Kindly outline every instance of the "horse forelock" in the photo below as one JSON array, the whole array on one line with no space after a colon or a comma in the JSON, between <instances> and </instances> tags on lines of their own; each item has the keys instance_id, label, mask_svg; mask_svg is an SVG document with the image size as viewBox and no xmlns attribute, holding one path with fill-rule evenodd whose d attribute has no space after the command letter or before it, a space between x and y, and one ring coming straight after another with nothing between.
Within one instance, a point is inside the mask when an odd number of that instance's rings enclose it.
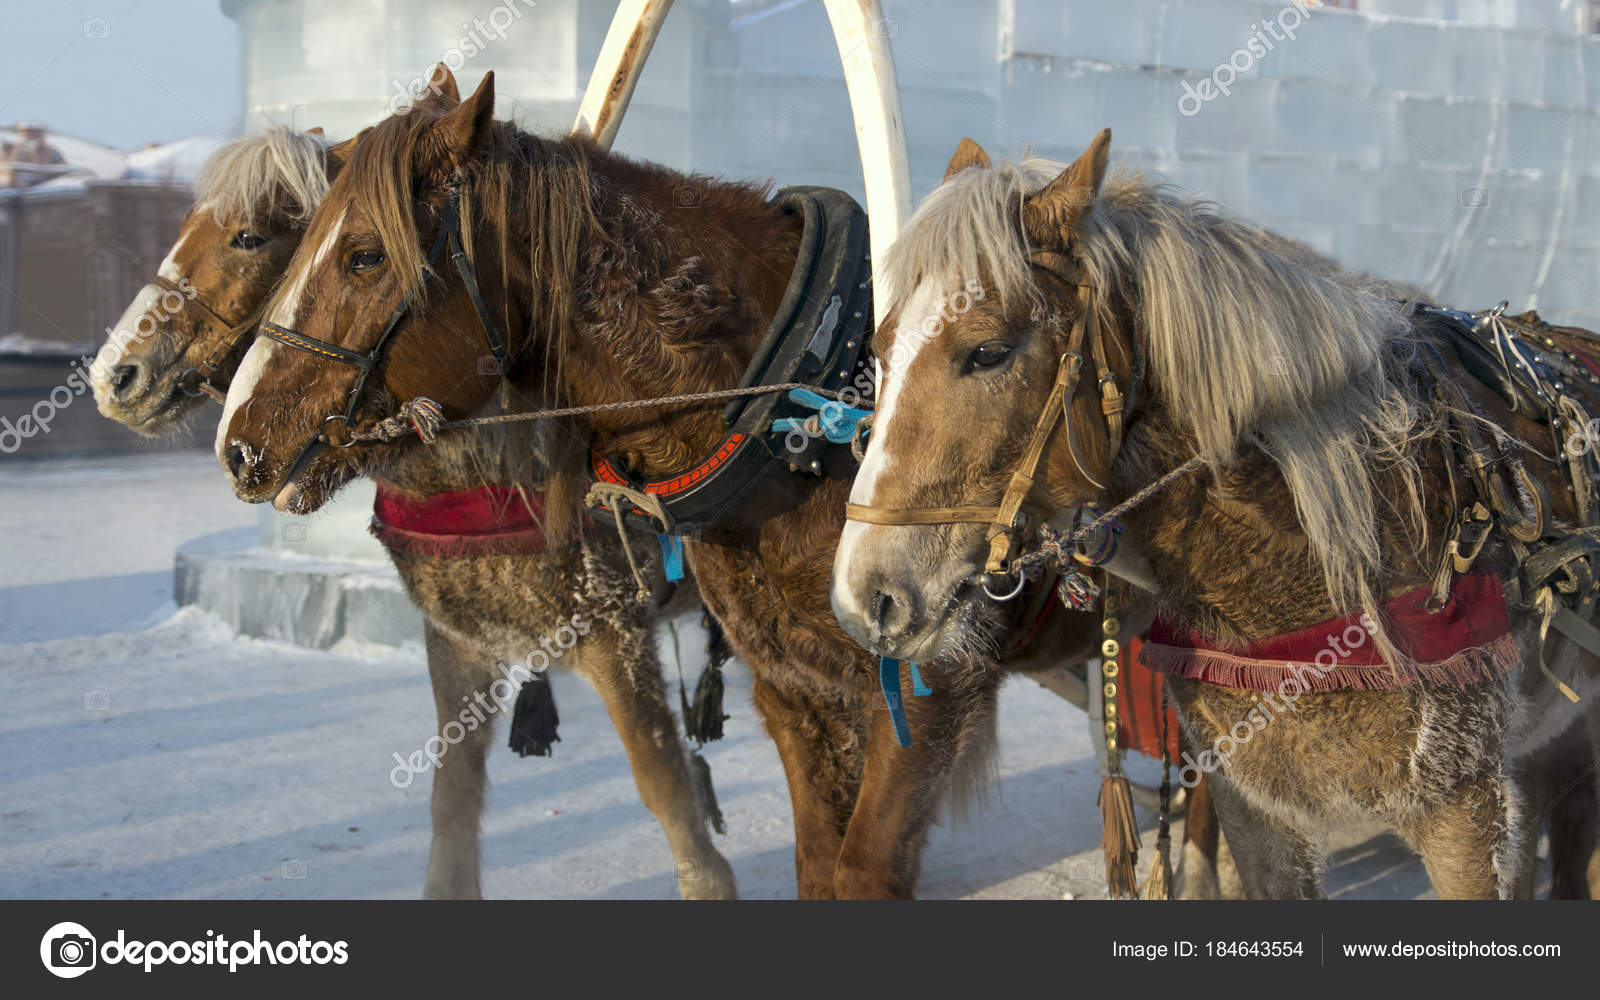
<instances>
[{"instance_id":1,"label":"horse forelock","mask_svg":"<svg viewBox=\"0 0 1600 1000\"><path fill-rule=\"evenodd\" d=\"M203 165L196 180L196 203L222 222L277 213L295 223L309 222L328 190L325 140L319 135L298 131L285 126L277 126L230 141L213 153Z\"/></svg>"}]
</instances>

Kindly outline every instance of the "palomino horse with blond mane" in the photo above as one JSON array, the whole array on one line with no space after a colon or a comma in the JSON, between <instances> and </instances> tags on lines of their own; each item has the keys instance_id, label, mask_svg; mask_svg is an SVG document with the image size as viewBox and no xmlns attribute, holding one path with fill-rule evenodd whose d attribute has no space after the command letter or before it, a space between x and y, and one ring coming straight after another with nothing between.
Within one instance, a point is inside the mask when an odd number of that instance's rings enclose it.
<instances>
[{"instance_id":1,"label":"palomino horse with blond mane","mask_svg":"<svg viewBox=\"0 0 1600 1000\"><path fill-rule=\"evenodd\" d=\"M324 198L229 392L216 450L240 498L310 513L356 475L394 476L464 430L443 428L432 445L411 430L435 431L434 402L453 421L494 413L496 393L512 388L508 409L573 406L568 425L595 437L591 466L622 497L665 515L722 467L760 458L772 434L730 431L722 400L642 408L630 402L737 386L759 356L794 361L858 350L869 307L860 210L837 193L803 189L771 199L764 188L683 175L607 153L581 137L547 140L494 120L491 74L472 97L455 110L423 109L374 125ZM681 533L703 598L755 675L754 697L784 764L794 811L798 892L812 898L911 895L927 830L951 785L983 780L1001 670L988 642L923 666L931 692L915 698L909 679L888 675L894 699L905 698L905 716L884 709L879 668L837 625L828 604L828 577L853 464L847 448L831 447L795 469L780 468L720 493L713 523L658 525ZM1088 617L1061 614L1046 622L1034 647L1080 660L1098 637ZM773 343L777 328L804 330L793 355ZM899 746L907 720L915 745ZM483 365L488 353L503 354L505 364ZM782 316L813 317L799 327Z\"/></svg>"},{"instance_id":2,"label":"palomino horse with blond mane","mask_svg":"<svg viewBox=\"0 0 1600 1000\"><path fill-rule=\"evenodd\" d=\"M614 540L547 542L539 520L524 516L523 497L537 500L547 475L539 460L545 443L521 427L416 455L380 491L380 513L393 522L411 511L447 511L453 524L448 546L439 532L418 532L419 524L380 525L379 532L412 598L424 612L426 647L444 750L432 775L433 835L424 894L435 899L480 896L479 829L487 785L485 760L494 727L483 706L508 713L497 663L525 662L578 616L587 635L555 663L576 668L601 694L629 757L641 799L660 822L671 847L679 890L685 898L732 898L734 875L708 834L705 776L691 769L663 684L655 640L656 609L632 602L626 565ZM277 128L232 142L212 156L198 182L197 200L155 282L137 297L117 327L126 333L116 359L97 364L91 375L102 412L144 434L169 433L205 401L204 390L225 391L240 357L254 340L254 325L330 184L356 144L354 140L327 149L318 135ZM459 103L454 81L441 66L431 101L445 108ZM180 294L169 308L161 299Z\"/></svg>"},{"instance_id":3,"label":"palomino horse with blond mane","mask_svg":"<svg viewBox=\"0 0 1600 1000\"><path fill-rule=\"evenodd\" d=\"M1160 607L1145 658L1166 675L1200 768L1214 768L1216 807L1246 890L1257 898L1319 895L1327 825L1354 815L1385 822L1418 849L1439 897L1507 897L1517 892L1536 819L1527 798L1527 763L1595 705L1593 608L1597 589L1596 466L1584 427L1600 402L1600 371L1576 353L1596 346L1569 330L1421 305L1409 291L1344 269L1298 245L1123 173L1106 181L1109 130L1071 167L1034 160L996 166L969 140L879 266L891 297L873 347L881 361L878 405L833 572L833 605L847 631L880 655L917 659L964 647L1016 574L1083 552L1081 541L1120 517L1120 545L1089 560L1153 593ZM990 293L933 337L916 335L916 320L970 281ZM1072 572L1064 596L1087 605L1100 583ZM1116 506L1076 532L1066 529L1073 511L1091 504ZM1553 832L1553 850L1586 853Z\"/></svg>"}]
</instances>

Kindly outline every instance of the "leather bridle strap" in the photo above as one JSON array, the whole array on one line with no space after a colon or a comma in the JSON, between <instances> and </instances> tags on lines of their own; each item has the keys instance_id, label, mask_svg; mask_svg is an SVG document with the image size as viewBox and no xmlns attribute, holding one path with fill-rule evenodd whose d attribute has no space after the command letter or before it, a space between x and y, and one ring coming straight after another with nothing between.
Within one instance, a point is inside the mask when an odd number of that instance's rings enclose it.
<instances>
[{"instance_id":1,"label":"leather bridle strap","mask_svg":"<svg viewBox=\"0 0 1600 1000\"><path fill-rule=\"evenodd\" d=\"M1085 340L1096 367L1102 412L1106 418L1111 457L1120 449L1126 402L1109 364L1099 321L1094 287L1077 283L1080 311L1069 336L1067 349L1060 357L1056 380L998 507L963 506L934 508L888 509L851 503L846 506L846 520L885 526L922 526L961 523L989 523L990 550L986 563L986 573L1007 575L1015 539L1021 528L1021 508L1032 488L1046 447L1058 421L1067 425L1069 452L1080 474L1092 485L1103 490L1106 485L1085 466L1071 437L1071 408L1081 378ZM1060 254L1035 253L1031 262L1066 282L1060 266L1071 261Z\"/></svg>"},{"instance_id":2,"label":"leather bridle strap","mask_svg":"<svg viewBox=\"0 0 1600 1000\"><path fill-rule=\"evenodd\" d=\"M356 416L364 399L372 374L380 367L392 339L411 310L412 298L408 295L393 311L373 347L365 352L355 351L270 322L261 322L260 329L263 335L286 346L356 368L360 371L342 418L344 436L352 435ZM491 317L477 281L474 268L465 250L461 234L460 213L461 187L458 181L451 184L439 226L426 258L427 269L435 270L447 248L472 302L500 372L506 373L507 355L505 343ZM322 437L333 443L325 426L339 417L331 417L325 421Z\"/></svg>"},{"instance_id":3,"label":"leather bridle strap","mask_svg":"<svg viewBox=\"0 0 1600 1000\"><path fill-rule=\"evenodd\" d=\"M241 341L256 325L256 312L236 321L227 319L195 294L178 283L158 274L149 283L166 291L182 296L186 307L191 304L197 307L214 334L210 339L191 344L184 354L199 346L204 346L204 353L199 363L185 370L181 378L184 391L193 397L205 392L220 398L222 387L211 385L211 379Z\"/></svg>"}]
</instances>

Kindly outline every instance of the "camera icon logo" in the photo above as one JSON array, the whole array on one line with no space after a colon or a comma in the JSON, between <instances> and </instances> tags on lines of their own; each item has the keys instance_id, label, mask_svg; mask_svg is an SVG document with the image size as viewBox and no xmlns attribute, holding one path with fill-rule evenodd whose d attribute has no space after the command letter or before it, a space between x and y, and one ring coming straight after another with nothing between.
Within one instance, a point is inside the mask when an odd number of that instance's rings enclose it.
<instances>
[{"instance_id":1,"label":"camera icon logo","mask_svg":"<svg viewBox=\"0 0 1600 1000\"><path fill-rule=\"evenodd\" d=\"M477 361L477 371L479 375L490 376L502 374L501 367L497 359L491 355L479 357Z\"/></svg>"},{"instance_id":2,"label":"camera icon logo","mask_svg":"<svg viewBox=\"0 0 1600 1000\"><path fill-rule=\"evenodd\" d=\"M702 876L702 865L698 860L679 860L675 865L677 880L699 880Z\"/></svg>"},{"instance_id":3,"label":"camera icon logo","mask_svg":"<svg viewBox=\"0 0 1600 1000\"><path fill-rule=\"evenodd\" d=\"M86 19L83 23L83 33L85 38L98 39L109 38L111 34L111 20L103 17Z\"/></svg>"},{"instance_id":4,"label":"camera icon logo","mask_svg":"<svg viewBox=\"0 0 1600 1000\"><path fill-rule=\"evenodd\" d=\"M698 187L690 186L681 186L674 189L673 202L675 207L684 208L695 208L700 206L702 202L702 192Z\"/></svg>"},{"instance_id":5,"label":"camera icon logo","mask_svg":"<svg viewBox=\"0 0 1600 1000\"><path fill-rule=\"evenodd\" d=\"M280 526L280 540L286 544L303 544L307 539L307 530L305 525L300 523L287 523Z\"/></svg>"},{"instance_id":6,"label":"camera icon logo","mask_svg":"<svg viewBox=\"0 0 1600 1000\"><path fill-rule=\"evenodd\" d=\"M1462 189L1461 196L1461 203L1463 208L1476 208L1486 206L1488 199L1488 194L1486 188L1476 187Z\"/></svg>"},{"instance_id":7,"label":"camera icon logo","mask_svg":"<svg viewBox=\"0 0 1600 1000\"><path fill-rule=\"evenodd\" d=\"M871 34L878 37L893 39L898 37L898 20L891 18L880 18L871 25Z\"/></svg>"},{"instance_id":8,"label":"camera icon logo","mask_svg":"<svg viewBox=\"0 0 1600 1000\"><path fill-rule=\"evenodd\" d=\"M285 860L280 865L280 877L287 880L298 880L307 878L307 866L304 861L296 860Z\"/></svg>"},{"instance_id":9,"label":"camera icon logo","mask_svg":"<svg viewBox=\"0 0 1600 1000\"><path fill-rule=\"evenodd\" d=\"M48 929L41 940L40 953L42 962L51 973L60 978L75 978L94 968L97 960L97 946L95 938L83 925L73 922L60 922Z\"/></svg>"},{"instance_id":10,"label":"camera icon logo","mask_svg":"<svg viewBox=\"0 0 1600 1000\"><path fill-rule=\"evenodd\" d=\"M86 691L84 697L84 708L88 711L104 711L110 708L111 695L109 691L103 690Z\"/></svg>"}]
</instances>

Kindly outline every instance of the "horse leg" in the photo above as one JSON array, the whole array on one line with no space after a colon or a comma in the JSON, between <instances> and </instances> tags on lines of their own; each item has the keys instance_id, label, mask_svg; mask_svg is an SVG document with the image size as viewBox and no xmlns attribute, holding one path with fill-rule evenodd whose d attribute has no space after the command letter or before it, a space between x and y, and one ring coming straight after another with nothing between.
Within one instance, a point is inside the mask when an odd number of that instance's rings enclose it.
<instances>
[{"instance_id":1,"label":"horse leg","mask_svg":"<svg viewBox=\"0 0 1600 1000\"><path fill-rule=\"evenodd\" d=\"M871 713L861 786L833 876L836 898L912 898L919 871L921 853L929 830L955 776L971 780L964 783L981 788L994 746L993 731L997 685L988 682L964 690L948 675L938 683L936 695L911 700L909 689L902 693L915 742L910 748L897 745L891 714L884 708Z\"/></svg>"},{"instance_id":2,"label":"horse leg","mask_svg":"<svg viewBox=\"0 0 1600 1000\"><path fill-rule=\"evenodd\" d=\"M441 739L442 755L433 772L431 799L432 836L423 897L437 899L481 899L479 827L487 781L485 760L493 725L484 722L453 745ZM491 680L477 651L452 640L429 623L425 627L426 651L440 731L449 723L460 721L460 714L479 692L486 691Z\"/></svg>"},{"instance_id":3,"label":"horse leg","mask_svg":"<svg viewBox=\"0 0 1600 1000\"><path fill-rule=\"evenodd\" d=\"M794 816L797 891L800 899L835 899L834 876L846 825L853 807L860 778L861 734L839 721L850 718L851 708L843 704L832 707L791 700L756 672L752 698L775 744L784 768Z\"/></svg>"},{"instance_id":4,"label":"horse leg","mask_svg":"<svg viewBox=\"0 0 1600 1000\"><path fill-rule=\"evenodd\" d=\"M1181 866L1182 878L1178 899L1221 899L1218 867L1219 830L1209 775L1202 772L1198 781L1188 792L1184 818L1184 839Z\"/></svg>"},{"instance_id":5,"label":"horse leg","mask_svg":"<svg viewBox=\"0 0 1600 1000\"><path fill-rule=\"evenodd\" d=\"M1230 779L1220 772L1209 775L1212 795L1221 829L1233 857L1245 895L1252 899L1310 899L1323 897L1322 872L1324 853L1319 841L1305 831L1252 804Z\"/></svg>"},{"instance_id":6,"label":"horse leg","mask_svg":"<svg viewBox=\"0 0 1600 1000\"><path fill-rule=\"evenodd\" d=\"M1580 726L1575 726L1541 753L1542 760L1538 762L1543 810L1549 837L1551 861L1551 899L1591 899L1588 871L1591 861L1597 857L1597 843L1600 835L1600 799L1597 795L1595 749L1590 737Z\"/></svg>"},{"instance_id":7,"label":"horse leg","mask_svg":"<svg viewBox=\"0 0 1600 1000\"><path fill-rule=\"evenodd\" d=\"M1459 785L1453 798L1411 815L1398 828L1420 853L1438 899L1481 899L1508 898L1517 893L1523 868L1521 831L1513 827L1521 811L1520 796L1509 781L1489 776Z\"/></svg>"},{"instance_id":8,"label":"horse leg","mask_svg":"<svg viewBox=\"0 0 1600 1000\"><path fill-rule=\"evenodd\" d=\"M599 622L578 649L578 668L601 697L628 756L639 798L661 825L673 854L679 893L683 899L737 899L735 879L730 865L714 846L707 825L707 819L697 797L676 720L667 699L652 635L624 635Z\"/></svg>"}]
</instances>

